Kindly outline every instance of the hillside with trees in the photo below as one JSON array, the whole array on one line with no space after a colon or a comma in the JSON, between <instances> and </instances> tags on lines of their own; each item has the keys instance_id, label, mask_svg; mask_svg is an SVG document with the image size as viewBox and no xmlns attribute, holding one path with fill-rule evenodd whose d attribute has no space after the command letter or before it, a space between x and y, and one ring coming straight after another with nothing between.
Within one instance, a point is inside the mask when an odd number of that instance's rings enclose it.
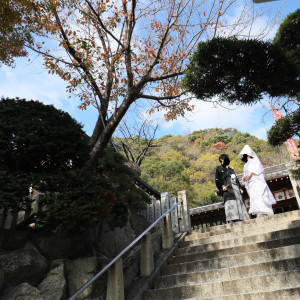
<instances>
[{"instance_id":1,"label":"hillside with trees","mask_svg":"<svg viewBox=\"0 0 300 300\"><path fill-rule=\"evenodd\" d=\"M159 191L163 192L167 191L175 196L178 190L187 190L190 198L190 207L194 207L222 201L214 192L215 188L214 177L216 168L219 163L218 158L220 154L224 153L228 154L231 160L231 166L237 174L242 173L243 169L243 164L238 155L245 144L249 144L258 155L264 166L269 166L289 161L289 157L285 145L278 147L272 147L265 141L257 138L247 133L243 133L234 128L222 129L216 128L196 131L184 136L179 136L167 135L152 142L155 147L150 147L146 155L141 164L141 177ZM127 146L132 147L136 150L136 146L133 142ZM116 145L120 145L121 139L115 139Z\"/></svg>"}]
</instances>

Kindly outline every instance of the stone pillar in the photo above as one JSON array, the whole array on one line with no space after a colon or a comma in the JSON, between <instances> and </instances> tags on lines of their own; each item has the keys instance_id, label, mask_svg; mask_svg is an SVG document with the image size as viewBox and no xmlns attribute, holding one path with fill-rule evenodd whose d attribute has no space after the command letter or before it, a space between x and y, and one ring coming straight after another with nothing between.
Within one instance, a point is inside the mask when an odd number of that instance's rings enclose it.
<instances>
[{"instance_id":1,"label":"stone pillar","mask_svg":"<svg viewBox=\"0 0 300 300\"><path fill-rule=\"evenodd\" d=\"M170 201L171 195L167 192L163 192L165 193L161 193L161 204L162 214L166 212L170 207Z\"/></svg>"},{"instance_id":2,"label":"stone pillar","mask_svg":"<svg viewBox=\"0 0 300 300\"><path fill-rule=\"evenodd\" d=\"M181 204L178 205L180 206L178 210L180 212L181 210L179 221L179 229L181 233L183 232L187 232L191 230L191 223L189 209L189 202L187 194L185 190L183 191L179 191L178 194L178 201L181 201Z\"/></svg>"},{"instance_id":3,"label":"stone pillar","mask_svg":"<svg viewBox=\"0 0 300 300\"><path fill-rule=\"evenodd\" d=\"M158 199L155 203L155 220L159 219L162 214L161 211L161 204L159 200ZM160 220L157 224L157 226L161 227L161 222Z\"/></svg>"},{"instance_id":4,"label":"stone pillar","mask_svg":"<svg viewBox=\"0 0 300 300\"><path fill-rule=\"evenodd\" d=\"M10 229L15 229L16 225L17 225L18 217L18 212L11 213L12 215L12 219Z\"/></svg>"},{"instance_id":5,"label":"stone pillar","mask_svg":"<svg viewBox=\"0 0 300 300\"><path fill-rule=\"evenodd\" d=\"M124 300L124 289L123 270L123 266L122 259L120 259L110 267L108 271L107 291L106 300Z\"/></svg>"},{"instance_id":6,"label":"stone pillar","mask_svg":"<svg viewBox=\"0 0 300 300\"><path fill-rule=\"evenodd\" d=\"M170 214L168 214L163 218L162 233L162 249L169 249L172 247L173 243L173 237L171 223L171 219Z\"/></svg>"},{"instance_id":7,"label":"stone pillar","mask_svg":"<svg viewBox=\"0 0 300 300\"><path fill-rule=\"evenodd\" d=\"M40 197L40 195L38 191L34 190L32 194L32 198L31 209L30 215L33 214L37 214L38 212L38 204Z\"/></svg>"},{"instance_id":8,"label":"stone pillar","mask_svg":"<svg viewBox=\"0 0 300 300\"><path fill-rule=\"evenodd\" d=\"M13 218L12 214L10 210L8 210L6 216L4 227L4 229L11 229L12 220Z\"/></svg>"},{"instance_id":9,"label":"stone pillar","mask_svg":"<svg viewBox=\"0 0 300 300\"><path fill-rule=\"evenodd\" d=\"M179 233L179 229L178 212L178 207L176 207L170 212L172 228L173 232L178 233ZM170 207L172 207L177 201L175 197L172 197L170 200Z\"/></svg>"},{"instance_id":10,"label":"stone pillar","mask_svg":"<svg viewBox=\"0 0 300 300\"><path fill-rule=\"evenodd\" d=\"M143 276L149 276L152 272L154 268L153 254L152 241L152 236L150 232L147 232L143 237L141 241L141 251L140 270L140 275Z\"/></svg>"},{"instance_id":11,"label":"stone pillar","mask_svg":"<svg viewBox=\"0 0 300 300\"><path fill-rule=\"evenodd\" d=\"M5 222L6 220L7 210L3 208L1 209L0 210L0 228L4 228Z\"/></svg>"},{"instance_id":12,"label":"stone pillar","mask_svg":"<svg viewBox=\"0 0 300 300\"><path fill-rule=\"evenodd\" d=\"M293 162L291 162L286 164L288 170L289 176L293 189L298 205L299 210L300 208L300 189L296 180L294 179L292 174L291 171L292 170L296 168L296 164Z\"/></svg>"},{"instance_id":13,"label":"stone pillar","mask_svg":"<svg viewBox=\"0 0 300 300\"><path fill-rule=\"evenodd\" d=\"M150 224L151 225L154 221L155 220L154 213L154 208L155 200L152 199L152 202L148 205L147 210L147 220L148 224Z\"/></svg>"},{"instance_id":14,"label":"stone pillar","mask_svg":"<svg viewBox=\"0 0 300 300\"><path fill-rule=\"evenodd\" d=\"M138 211L137 214L144 217L146 221L147 219L147 210L145 209Z\"/></svg>"}]
</instances>

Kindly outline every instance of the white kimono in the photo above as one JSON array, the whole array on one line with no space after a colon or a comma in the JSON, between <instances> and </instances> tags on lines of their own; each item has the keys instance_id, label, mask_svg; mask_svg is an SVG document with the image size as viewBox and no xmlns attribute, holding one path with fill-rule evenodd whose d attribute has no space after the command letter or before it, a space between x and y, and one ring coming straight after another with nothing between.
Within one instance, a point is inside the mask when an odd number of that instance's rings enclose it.
<instances>
[{"instance_id":1,"label":"white kimono","mask_svg":"<svg viewBox=\"0 0 300 300\"><path fill-rule=\"evenodd\" d=\"M256 155L252 158L244 165L244 176L251 172L253 174L249 180L244 181L248 194L250 198L250 207L249 212L253 215L258 215L262 214L273 215L272 205L276 203L276 202L265 180L263 166L259 160Z\"/></svg>"}]
</instances>

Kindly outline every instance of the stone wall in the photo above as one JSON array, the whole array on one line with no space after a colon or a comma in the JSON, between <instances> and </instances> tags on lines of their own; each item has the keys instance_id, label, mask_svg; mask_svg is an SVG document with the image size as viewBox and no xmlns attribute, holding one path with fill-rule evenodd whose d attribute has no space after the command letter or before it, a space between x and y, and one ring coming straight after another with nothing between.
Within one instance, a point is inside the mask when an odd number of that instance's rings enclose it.
<instances>
[{"instance_id":1,"label":"stone wall","mask_svg":"<svg viewBox=\"0 0 300 300\"><path fill-rule=\"evenodd\" d=\"M0 299L15 300L19 299L30 300L54 300L65 299L79 288L88 280L99 271L99 265L98 258L92 256L92 250L89 244L89 235L85 233L70 235L64 237L60 237L52 235L43 236L35 232L7 230L0 230L0 285L1 295ZM88 290L85 296L92 294L93 290ZM105 291L105 282L102 287Z\"/></svg>"},{"instance_id":2,"label":"stone wall","mask_svg":"<svg viewBox=\"0 0 300 300\"><path fill-rule=\"evenodd\" d=\"M149 224L136 215L124 228L118 228L113 231L106 225L102 226L99 236L95 240L95 230L87 230L82 232L61 237L53 235L43 235L32 230L28 231L1 229L0 234L0 300L63 300L69 297L91 278L104 266L122 250ZM123 257L124 266L125 292L139 276L140 258L140 245L138 245ZM104 274L77 299L101 300L105 299L107 274ZM153 236L153 249L156 254L161 250L161 235L158 231Z\"/></svg>"}]
</instances>

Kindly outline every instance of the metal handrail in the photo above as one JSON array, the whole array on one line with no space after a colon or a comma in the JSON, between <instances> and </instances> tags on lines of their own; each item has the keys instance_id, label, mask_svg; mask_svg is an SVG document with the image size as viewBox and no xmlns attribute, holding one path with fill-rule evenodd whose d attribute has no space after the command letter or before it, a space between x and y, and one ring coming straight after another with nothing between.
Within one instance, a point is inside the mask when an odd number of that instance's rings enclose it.
<instances>
[{"instance_id":1,"label":"metal handrail","mask_svg":"<svg viewBox=\"0 0 300 300\"><path fill-rule=\"evenodd\" d=\"M153 223L140 235L133 241L124 249L109 263L100 271L92 278L87 282L75 293L67 300L74 300L78 296L86 289L98 278L106 271L116 262L121 258L123 254L124 254L134 245L147 233L163 218L169 213L183 201L179 201L176 203L168 210L163 214Z\"/></svg>"}]
</instances>

